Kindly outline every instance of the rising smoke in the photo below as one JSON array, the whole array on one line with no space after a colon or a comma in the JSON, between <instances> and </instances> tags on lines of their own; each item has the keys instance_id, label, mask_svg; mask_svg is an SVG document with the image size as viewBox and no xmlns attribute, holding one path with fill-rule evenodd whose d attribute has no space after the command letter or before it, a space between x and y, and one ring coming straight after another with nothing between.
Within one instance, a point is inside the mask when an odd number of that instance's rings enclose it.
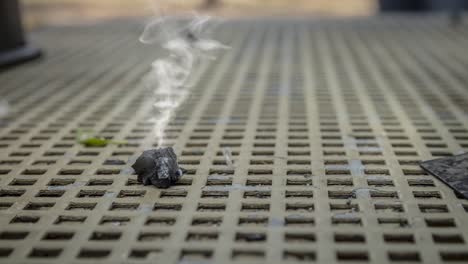
<instances>
[{"instance_id":1,"label":"rising smoke","mask_svg":"<svg viewBox=\"0 0 468 264\"><path fill-rule=\"evenodd\" d=\"M186 100L189 95L190 86L188 84L193 68L200 64L201 60L215 58L210 54L216 50L228 48L226 46L215 40L208 38L210 25L212 20L209 16L202 16L192 13L188 18L184 18L164 15L162 11L156 11L156 17L146 25L144 31L140 37L140 41L145 44L154 44L168 52L165 56L154 60L151 65L151 69L145 77L144 82L147 87L152 90L154 98L153 105L155 114L151 120L154 124L154 135L158 141L158 148L164 144L164 134L167 126L176 109Z\"/></svg>"}]
</instances>

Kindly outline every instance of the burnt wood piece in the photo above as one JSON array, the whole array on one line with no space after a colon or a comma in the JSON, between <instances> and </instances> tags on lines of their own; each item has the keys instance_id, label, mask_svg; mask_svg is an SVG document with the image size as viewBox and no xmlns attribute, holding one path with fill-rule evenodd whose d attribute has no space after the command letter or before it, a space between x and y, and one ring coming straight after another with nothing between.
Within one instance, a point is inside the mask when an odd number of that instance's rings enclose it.
<instances>
[{"instance_id":1,"label":"burnt wood piece","mask_svg":"<svg viewBox=\"0 0 468 264\"><path fill-rule=\"evenodd\" d=\"M446 158L442 158L433 160L425 161L419 165L428 172L441 180L465 198L468 199L468 153L458 155Z\"/></svg>"}]
</instances>

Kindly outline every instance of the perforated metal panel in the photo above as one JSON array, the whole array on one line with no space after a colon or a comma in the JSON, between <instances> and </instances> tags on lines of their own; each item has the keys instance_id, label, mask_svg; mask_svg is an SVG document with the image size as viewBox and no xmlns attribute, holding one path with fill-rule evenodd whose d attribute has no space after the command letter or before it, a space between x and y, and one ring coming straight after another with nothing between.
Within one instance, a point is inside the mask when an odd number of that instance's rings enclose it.
<instances>
[{"instance_id":1,"label":"perforated metal panel","mask_svg":"<svg viewBox=\"0 0 468 264\"><path fill-rule=\"evenodd\" d=\"M307 20L229 21L217 29L215 37L233 47L214 62L200 66L193 75L198 81L192 95L179 111L167 130L167 144L174 145L182 166L189 171L175 187L163 190L137 184L135 175L129 175L127 160L156 142L151 132L149 92L139 82L158 52L136 42L142 27L134 21L120 21L89 26L45 28L34 33L32 40L47 48L46 58L0 74L0 97L9 101L12 112L1 120L0 155L0 262L5 263L204 263L289 263L306 262L329 263L369 262L378 263L408 262L443 263L468 262L468 201L458 198L451 189L419 168L418 161L460 153L468 149L468 52L468 31L466 27L451 29L443 18L395 17L363 20L317 21ZM75 132L81 129L92 129L109 138L129 141L126 145L88 148L76 143ZM230 151L235 164L230 165L223 154Z\"/></svg>"}]
</instances>

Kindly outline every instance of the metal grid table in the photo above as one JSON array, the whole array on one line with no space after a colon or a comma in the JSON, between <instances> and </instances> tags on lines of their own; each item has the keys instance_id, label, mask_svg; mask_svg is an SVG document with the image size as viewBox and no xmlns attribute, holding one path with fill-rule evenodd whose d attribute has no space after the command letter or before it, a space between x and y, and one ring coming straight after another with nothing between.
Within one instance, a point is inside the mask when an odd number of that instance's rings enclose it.
<instances>
[{"instance_id":1,"label":"metal grid table","mask_svg":"<svg viewBox=\"0 0 468 264\"><path fill-rule=\"evenodd\" d=\"M129 172L127 161L155 142L150 117L151 101L144 99L149 92L139 81L159 52L136 42L142 26L136 21L117 21L90 26L51 27L34 32L33 40L47 48L48 57L39 62L33 62L0 75L0 95L12 105L11 114L0 120L0 263L156 263L266 263L341 263L364 262L384 263L403 262L447 263L468 261L468 202L458 197L446 186L420 169L418 161L460 153L468 149L468 52L468 31L466 27L450 28L442 17L387 17L361 20L260 20L227 22L216 30L216 38L234 47L210 64L203 64L193 74L198 83L167 129L167 143L175 147L181 163L189 172L178 185L166 190L140 186ZM75 133L81 129L92 129L109 138L128 141L127 145L96 148L84 147L76 142ZM222 154L227 147L232 151L235 166L229 166Z\"/></svg>"}]
</instances>

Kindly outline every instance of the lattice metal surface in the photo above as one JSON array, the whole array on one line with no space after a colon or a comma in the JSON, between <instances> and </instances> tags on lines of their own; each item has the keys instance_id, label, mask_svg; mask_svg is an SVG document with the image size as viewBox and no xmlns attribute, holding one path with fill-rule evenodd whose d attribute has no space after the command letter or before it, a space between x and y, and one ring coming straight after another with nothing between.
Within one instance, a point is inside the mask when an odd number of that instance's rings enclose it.
<instances>
[{"instance_id":1,"label":"lattice metal surface","mask_svg":"<svg viewBox=\"0 0 468 264\"><path fill-rule=\"evenodd\" d=\"M460 153L468 149L468 52L468 31L466 27L451 29L442 17L395 17L336 21L282 20L226 22L215 31L216 38L233 46L213 63L201 65L193 74L197 82L190 97L168 127L166 143L175 147L182 166L190 171L177 185L165 191L138 184L135 176L129 173L127 161L155 142L150 119L151 101L145 99L150 92L139 82L158 52L136 42L142 26L133 20L92 25L46 28L33 33L33 41L48 49L46 58L0 74L0 97L9 101L12 112L1 120L0 149L0 262L5 263L156 263L265 263L287 263L306 262L329 263L369 262L380 263L407 262L441 263L468 262L468 203L439 181L421 170L418 161ZM84 147L75 141L75 132L81 129L92 129L109 138L128 141L127 145L96 148ZM230 166L223 155L226 150L231 150L234 164Z\"/></svg>"}]
</instances>

